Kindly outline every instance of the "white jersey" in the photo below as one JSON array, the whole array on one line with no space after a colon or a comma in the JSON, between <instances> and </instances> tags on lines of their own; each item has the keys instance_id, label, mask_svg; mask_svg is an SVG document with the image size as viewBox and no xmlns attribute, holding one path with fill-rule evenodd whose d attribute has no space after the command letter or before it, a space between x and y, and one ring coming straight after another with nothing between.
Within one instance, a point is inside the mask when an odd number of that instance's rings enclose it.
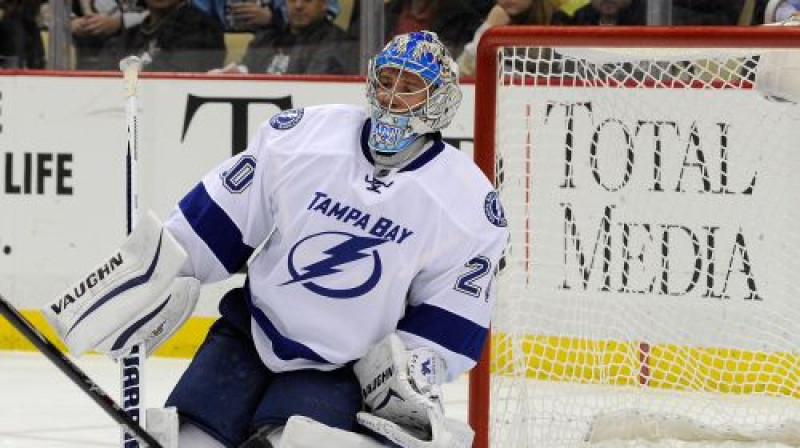
<instances>
[{"instance_id":1,"label":"white jersey","mask_svg":"<svg viewBox=\"0 0 800 448\"><path fill-rule=\"evenodd\" d=\"M449 381L473 366L480 355L487 333L493 299L491 283L508 236L503 212L489 181L469 158L437 137L411 162L378 178L366 145L369 123L365 108L345 105L326 105L282 112L262 125L245 152L214 168L179 204L166 225L190 255L184 272L206 282L222 280L247 265L247 290L253 338L262 360L273 372L309 368L329 370L358 359L390 332L397 332L408 348L431 347L446 361Z\"/></svg>"}]
</instances>

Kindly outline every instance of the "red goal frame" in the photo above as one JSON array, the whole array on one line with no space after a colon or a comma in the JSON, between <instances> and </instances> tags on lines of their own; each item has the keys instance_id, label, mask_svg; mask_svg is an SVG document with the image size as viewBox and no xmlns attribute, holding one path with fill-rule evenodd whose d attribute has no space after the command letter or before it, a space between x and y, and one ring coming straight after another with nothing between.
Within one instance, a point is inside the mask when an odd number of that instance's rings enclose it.
<instances>
[{"instance_id":1,"label":"red goal frame","mask_svg":"<svg viewBox=\"0 0 800 448\"><path fill-rule=\"evenodd\" d=\"M497 95L498 61L498 52L501 48L515 46L637 48L659 47L684 48L800 48L800 27L784 26L728 26L710 27L688 26L609 27L519 26L503 26L489 29L481 39L478 50L475 90L474 143L474 160L493 183L495 179L494 165L496 133L495 124ZM488 337L480 361L470 374L468 420L475 433L473 448L489 448L490 402L490 373L491 345Z\"/></svg>"}]
</instances>

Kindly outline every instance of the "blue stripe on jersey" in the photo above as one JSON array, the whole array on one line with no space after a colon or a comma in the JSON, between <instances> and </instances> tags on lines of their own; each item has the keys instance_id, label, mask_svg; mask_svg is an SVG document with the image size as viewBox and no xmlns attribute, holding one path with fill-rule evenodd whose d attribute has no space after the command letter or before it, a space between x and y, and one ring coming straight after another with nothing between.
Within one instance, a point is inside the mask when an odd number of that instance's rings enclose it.
<instances>
[{"instance_id":1,"label":"blue stripe on jersey","mask_svg":"<svg viewBox=\"0 0 800 448\"><path fill-rule=\"evenodd\" d=\"M480 357L488 333L487 329L463 317L433 305L424 304L420 305L407 307L405 316L399 322L398 329L432 341L451 351L465 356L477 361Z\"/></svg>"},{"instance_id":2,"label":"blue stripe on jersey","mask_svg":"<svg viewBox=\"0 0 800 448\"><path fill-rule=\"evenodd\" d=\"M368 143L369 139L369 135L371 127L371 119L367 119L364 124L362 128L361 135L361 149L363 154L370 164L374 165L375 162L370 151Z\"/></svg>"},{"instance_id":3,"label":"blue stripe on jersey","mask_svg":"<svg viewBox=\"0 0 800 448\"><path fill-rule=\"evenodd\" d=\"M234 273L240 271L255 249L243 243L242 233L223 209L211 198L202 181L179 202L180 209L190 225L198 236L202 239L229 273Z\"/></svg>"},{"instance_id":4,"label":"blue stripe on jersey","mask_svg":"<svg viewBox=\"0 0 800 448\"><path fill-rule=\"evenodd\" d=\"M263 333L270 339L273 351L277 357L285 361L301 358L310 360L326 364L333 364L325 359L308 347L301 343L287 337L281 334L270 320L265 313L253 304L249 289L249 282L245 284L244 294L250 313Z\"/></svg>"},{"instance_id":5,"label":"blue stripe on jersey","mask_svg":"<svg viewBox=\"0 0 800 448\"><path fill-rule=\"evenodd\" d=\"M415 170L423 166L433 159L444 150L444 144L442 140L442 136L440 132L429 134L434 140L432 147L427 150L406 166L397 172L405 172ZM367 119L361 131L361 146L362 152L370 164L374 165L375 161L370 151L368 143L371 126L371 119Z\"/></svg>"}]
</instances>

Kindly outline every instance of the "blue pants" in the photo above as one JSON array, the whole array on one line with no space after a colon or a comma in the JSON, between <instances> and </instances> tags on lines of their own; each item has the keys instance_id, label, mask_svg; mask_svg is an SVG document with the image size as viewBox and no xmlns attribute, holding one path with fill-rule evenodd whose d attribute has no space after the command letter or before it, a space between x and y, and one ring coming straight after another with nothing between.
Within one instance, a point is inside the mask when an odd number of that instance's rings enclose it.
<instances>
[{"instance_id":1,"label":"blue pants","mask_svg":"<svg viewBox=\"0 0 800 448\"><path fill-rule=\"evenodd\" d=\"M229 448L236 448L263 425L283 425L291 415L302 415L331 426L350 431L357 431L355 415L361 408L360 387L351 366L327 372L310 369L279 373L272 372L260 360L252 340L249 316L240 288L227 293L220 303L221 318L214 323L201 347L167 400L166 406L176 406L182 421L190 421Z\"/></svg>"}]
</instances>

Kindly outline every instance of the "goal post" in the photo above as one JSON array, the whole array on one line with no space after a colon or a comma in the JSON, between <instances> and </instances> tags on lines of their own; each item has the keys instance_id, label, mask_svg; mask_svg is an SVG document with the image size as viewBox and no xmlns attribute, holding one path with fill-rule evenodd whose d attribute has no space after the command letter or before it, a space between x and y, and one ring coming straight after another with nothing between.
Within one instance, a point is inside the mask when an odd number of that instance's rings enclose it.
<instances>
[{"instance_id":1,"label":"goal post","mask_svg":"<svg viewBox=\"0 0 800 448\"><path fill-rule=\"evenodd\" d=\"M734 443L800 444L800 243L800 104L800 27L528 27L492 27L482 38L478 51L475 110L475 160L498 189L512 234L497 281L497 299L490 340L470 378L469 421L476 432L475 447L530 447L637 446L687 446Z\"/></svg>"}]
</instances>

